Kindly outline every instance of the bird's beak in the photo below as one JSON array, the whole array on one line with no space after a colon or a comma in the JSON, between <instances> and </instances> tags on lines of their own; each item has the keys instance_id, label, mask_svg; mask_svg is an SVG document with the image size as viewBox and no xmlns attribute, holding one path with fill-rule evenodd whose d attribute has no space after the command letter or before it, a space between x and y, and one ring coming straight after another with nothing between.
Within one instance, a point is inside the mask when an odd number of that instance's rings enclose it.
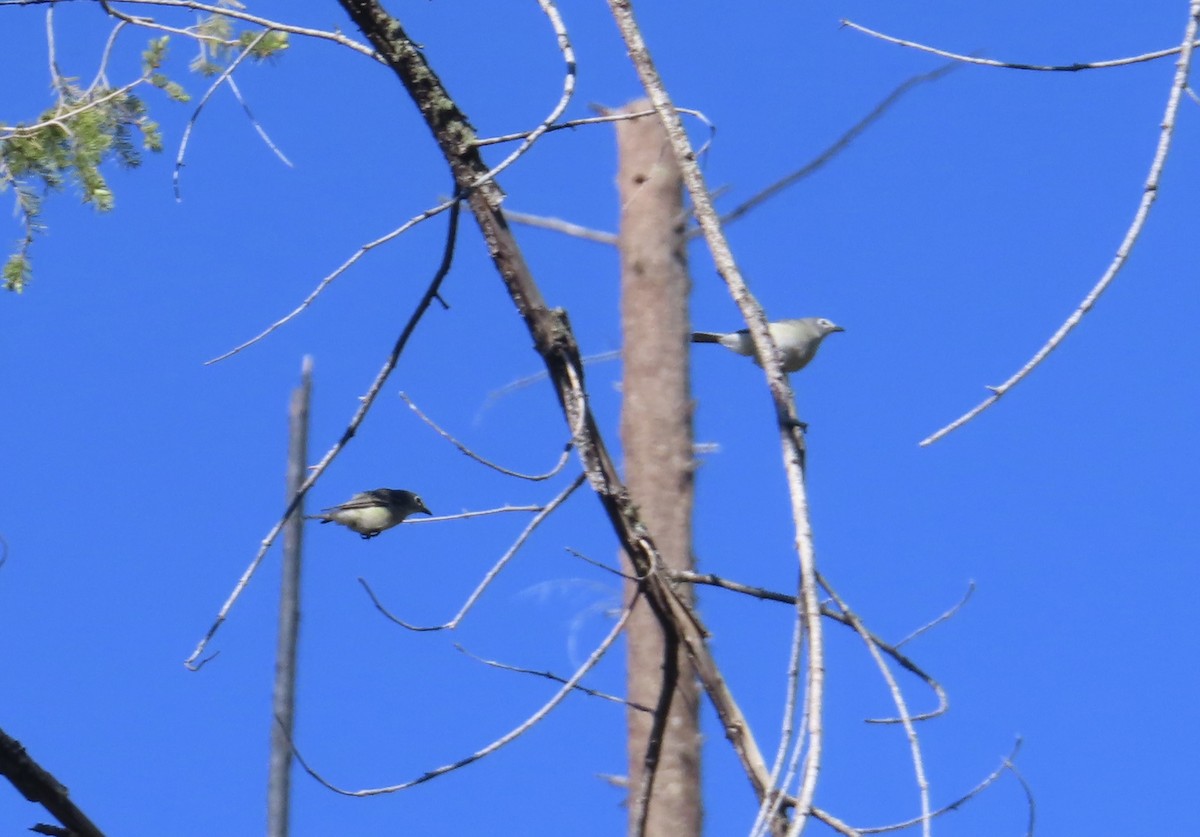
<instances>
[{"instance_id":1,"label":"bird's beak","mask_svg":"<svg viewBox=\"0 0 1200 837\"><path fill-rule=\"evenodd\" d=\"M835 327L831 329L831 333L836 332L845 332L844 328L840 326L835 326Z\"/></svg>"},{"instance_id":2,"label":"bird's beak","mask_svg":"<svg viewBox=\"0 0 1200 837\"><path fill-rule=\"evenodd\" d=\"M432 514L422 502L419 509L419 510L427 515L432 516Z\"/></svg>"}]
</instances>

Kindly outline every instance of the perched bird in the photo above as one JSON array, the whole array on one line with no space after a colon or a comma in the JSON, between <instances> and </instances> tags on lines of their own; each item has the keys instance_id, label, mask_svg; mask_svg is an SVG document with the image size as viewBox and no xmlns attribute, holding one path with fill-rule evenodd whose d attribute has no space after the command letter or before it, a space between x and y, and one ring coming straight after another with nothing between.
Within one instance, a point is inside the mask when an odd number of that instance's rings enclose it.
<instances>
[{"instance_id":1,"label":"perched bird","mask_svg":"<svg viewBox=\"0 0 1200 837\"><path fill-rule=\"evenodd\" d=\"M364 540L378 535L383 531L399 524L408 516L417 512L432 515L419 496L411 491L385 488L380 488L356 494L344 503L324 510L319 514L306 516L310 519L319 519L323 523L335 522L360 534Z\"/></svg>"},{"instance_id":2,"label":"perched bird","mask_svg":"<svg viewBox=\"0 0 1200 837\"><path fill-rule=\"evenodd\" d=\"M846 330L825 318L810 317L798 319L787 319L770 323L768 327L772 338L782 353L782 370L786 373L798 371L807 365L814 357L823 339L832 333ZM741 355L752 357L758 365L748 328L732 333L693 332L690 340L695 343L717 343Z\"/></svg>"}]
</instances>

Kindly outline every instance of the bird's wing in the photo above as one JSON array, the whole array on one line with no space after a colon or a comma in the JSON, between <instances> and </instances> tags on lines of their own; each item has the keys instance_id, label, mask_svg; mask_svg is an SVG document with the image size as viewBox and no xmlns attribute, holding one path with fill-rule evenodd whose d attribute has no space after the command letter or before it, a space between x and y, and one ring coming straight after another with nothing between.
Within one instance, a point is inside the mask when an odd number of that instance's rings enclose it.
<instances>
[{"instance_id":1,"label":"bird's wing","mask_svg":"<svg viewBox=\"0 0 1200 837\"><path fill-rule=\"evenodd\" d=\"M348 510L370 508L386 505L386 502L374 491L367 491L355 495L349 500L337 506L324 510L327 511Z\"/></svg>"}]
</instances>

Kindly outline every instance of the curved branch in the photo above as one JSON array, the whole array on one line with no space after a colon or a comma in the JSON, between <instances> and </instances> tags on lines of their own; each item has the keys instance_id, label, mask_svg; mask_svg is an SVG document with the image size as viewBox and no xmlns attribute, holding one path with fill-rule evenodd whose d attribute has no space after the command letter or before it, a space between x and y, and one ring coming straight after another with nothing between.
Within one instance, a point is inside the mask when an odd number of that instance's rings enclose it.
<instances>
[{"instance_id":1,"label":"curved branch","mask_svg":"<svg viewBox=\"0 0 1200 837\"><path fill-rule=\"evenodd\" d=\"M822 586L845 615L850 619L851 625L864 641L881 674L888 686L909 742L914 772L918 787L922 817L922 834L926 837L930 837L932 827L929 788L929 783L925 773L919 738L906 704L903 693L882 656L871 634L865 627L861 621L823 578Z\"/></svg>"},{"instance_id":2,"label":"curved branch","mask_svg":"<svg viewBox=\"0 0 1200 837\"><path fill-rule=\"evenodd\" d=\"M485 575L454 617L444 624L431 626L419 626L408 623L395 616L383 606L370 587L364 579L359 579L378 610L391 621L409 630L421 632L455 629L490 584L528 539L537 527L571 495L585 480L585 474L580 474L533 518L510 547Z\"/></svg>"},{"instance_id":3,"label":"curved branch","mask_svg":"<svg viewBox=\"0 0 1200 837\"><path fill-rule=\"evenodd\" d=\"M442 437L456 447L460 452L483 465L506 475L530 481L543 481L551 478L559 473L567 463L572 447L571 442L567 443L557 463L548 471L541 474L526 474L505 468L490 461L471 450L425 415L403 390L399 395L416 415Z\"/></svg>"},{"instance_id":4,"label":"curved branch","mask_svg":"<svg viewBox=\"0 0 1200 837\"><path fill-rule=\"evenodd\" d=\"M548 670L539 670L516 666L489 659L483 658L469 651L459 643L455 643L453 647L465 655L487 666L516 673L527 674L565 684L569 679ZM622 705L640 712L653 712L652 708L591 688L576 684L573 689L586 695Z\"/></svg>"},{"instance_id":5,"label":"curved branch","mask_svg":"<svg viewBox=\"0 0 1200 837\"><path fill-rule=\"evenodd\" d=\"M857 834L874 834L907 829L929 819L937 817L955 810L971 800L997 781L1006 771L1013 772L1026 790L1031 807L1030 825L1032 826L1032 795L1023 779L1015 770L1013 763L1023 741L1018 737L1012 750L999 766L973 788L952 802L932 812L926 817L915 817L905 821L882 826L852 829Z\"/></svg>"},{"instance_id":6,"label":"curved branch","mask_svg":"<svg viewBox=\"0 0 1200 837\"><path fill-rule=\"evenodd\" d=\"M550 113L538 127L529 132L520 146L499 164L481 175L466 188L474 189L492 181L500 173L506 169L522 156L546 133L565 110L574 93L576 74L576 64L573 50L564 24L552 0L536 0L550 21L566 66L563 84L563 91L559 100Z\"/></svg>"},{"instance_id":7,"label":"curved branch","mask_svg":"<svg viewBox=\"0 0 1200 837\"><path fill-rule=\"evenodd\" d=\"M1006 393L1023 380L1049 356L1092 308L1123 268L1146 223L1151 207L1156 199L1162 174L1173 136L1180 101L1188 79L1197 32L1200 27L1200 0L1191 0L1189 17L1166 107L1154 156L1135 215L1109 267L1076 309L1024 366L999 386L987 386L993 394L967 412L921 441L919 446L928 446L964 425L993 405Z\"/></svg>"},{"instance_id":8,"label":"curved branch","mask_svg":"<svg viewBox=\"0 0 1200 837\"><path fill-rule=\"evenodd\" d=\"M127 15L114 8L114 4L142 6L178 8L204 12L250 23L270 29L320 40L327 40L350 49L383 64L383 59L371 48L340 33L296 26L245 12L226 6L216 6L189 0L107 0L101 3L109 14L135 25L157 28L167 28L151 19ZM179 34L195 38L195 34L183 29L169 29Z\"/></svg>"},{"instance_id":9,"label":"curved branch","mask_svg":"<svg viewBox=\"0 0 1200 837\"><path fill-rule=\"evenodd\" d=\"M878 32L842 18L841 25L887 42L914 49L963 63L1007 69L1050 72L1075 72L1083 70L1108 68L1123 66L1151 61L1181 52L1183 47L1179 46L1130 57L1097 62L1077 63L1062 65L1040 65L1001 61L950 52L915 42L901 39Z\"/></svg>"},{"instance_id":10,"label":"curved branch","mask_svg":"<svg viewBox=\"0 0 1200 837\"><path fill-rule=\"evenodd\" d=\"M313 303L329 284L344 273L371 250L394 239L418 224L456 206L457 200L452 199L426 210L410 219L399 227L381 237L363 245L332 272L326 275L301 303L288 314L271 324L260 333L220 355L205 361L203 365L211 365L227 359L241 352L265 338L300 314Z\"/></svg>"}]
</instances>

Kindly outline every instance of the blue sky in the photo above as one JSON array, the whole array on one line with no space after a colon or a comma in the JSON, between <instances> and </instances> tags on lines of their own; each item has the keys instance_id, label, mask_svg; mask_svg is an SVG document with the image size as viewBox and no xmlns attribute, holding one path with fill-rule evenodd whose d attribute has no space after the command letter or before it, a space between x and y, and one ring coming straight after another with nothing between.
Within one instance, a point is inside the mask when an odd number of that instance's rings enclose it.
<instances>
[{"instance_id":1,"label":"blue sky","mask_svg":"<svg viewBox=\"0 0 1200 837\"><path fill-rule=\"evenodd\" d=\"M1197 104L1185 100L1157 205L1125 271L1084 323L1041 369L980 419L928 449L916 444L1022 365L1072 310L1109 263L1141 195L1175 65L1168 59L1105 71L1047 75L967 66L911 93L832 164L728 228L742 271L772 317L824 315L847 327L793 383L809 432L809 490L820 569L877 632L896 640L977 589L965 609L907 649L950 692L951 712L920 727L935 807L952 801L993 770L1022 736L1018 765L1034 790L1041 834L1169 833L1193 818L1200 729L1194 714L1198 569L1196 340ZM261 143L230 93L220 90L196 122L177 203L170 182L175 150L193 108L144 92L169 149L133 172L111 171L117 210L99 217L70 191L49 197L27 292L0 298L0 531L9 547L0 575L0 726L71 789L74 799L110 834L253 834L262 830L279 554L273 551L213 644L222 653L198 674L182 666L282 508L287 399L305 353L316 359L310 461L335 443L440 259L441 218L366 256L297 320L231 361L202 365L288 311L348 255L444 197L449 182L426 130L390 72L334 45L294 39L287 55L236 76L255 115L296 167L283 167ZM565 553L564 546L610 562L616 549L593 497L581 490L533 538L456 632L412 635L381 618L355 580L363 576L400 617L425 624L447 620L527 522L526 514L399 528L367 543L335 526L307 531L297 745L333 783L354 788L395 784L462 757L515 726L553 692L546 681L486 668L455 650L567 675L611 625L616 580ZM1036 64L1104 60L1177 45L1187 18L1185 1L1054 3L728 3L638 4L647 39L677 104L702 110L719 128L704 170L727 208L810 160L904 79L941 61L838 27L839 18L947 49ZM574 476L574 463L552 484L520 483L483 470L440 440L403 405L400 390L480 453L521 471L548 469L568 433L544 381L492 402L488 395L541 366L469 221L444 298L422 323L368 422L311 493L310 510L380 485L416 489L435 514L548 501ZM620 793L595 777L625 772L623 710L578 696L494 757L407 792L362 801L338 796L297 775L292 833L614 835L625 825ZM697 475L696 550L701 570L780 590L793 587L796 562L771 407L758 370L718 347L695 347L696 438L716 445ZM535 3L391 4L483 136L531 128L552 108L561 86L561 59ZM826 762L816 802L856 826L884 825L920 812L903 732L862 723L893 708L859 640L829 626ZM549 136L501 179L510 208L613 231L617 216L612 129L598 125ZM784 607L701 590L715 653L767 753L777 738L792 614ZM549 303L566 307L585 353L619 349L617 254L606 246L521 227L517 234ZM569 118L625 103L641 92L604 3L563 2L581 70ZM28 121L50 103L43 8L0 8L0 124ZM755 813L750 788L706 706L708 834L746 834ZM943 836L1023 834L1025 798L1010 776L934 827ZM58 63L66 74L91 79L110 26L92 3L58 6ZM740 320L701 243L691 248L696 328L733 329ZM265 16L355 34L335 3L252 3ZM593 406L616 447L619 363L589 369ZM46 817L7 786L0 788L0 832L15 833ZM109 78L129 79L150 32L123 33ZM186 73L193 46L175 38L169 72L196 95L207 85ZM587 682L622 693L622 647ZM901 678L914 711L933 705L920 684Z\"/></svg>"}]
</instances>

